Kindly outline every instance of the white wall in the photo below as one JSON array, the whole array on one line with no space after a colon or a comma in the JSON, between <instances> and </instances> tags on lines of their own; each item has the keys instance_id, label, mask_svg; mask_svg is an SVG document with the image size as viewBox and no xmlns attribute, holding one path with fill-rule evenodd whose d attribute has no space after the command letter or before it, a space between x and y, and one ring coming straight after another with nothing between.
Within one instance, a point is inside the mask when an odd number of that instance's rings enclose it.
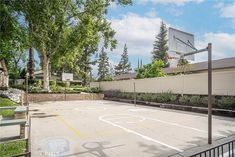
<instances>
[{"instance_id":1,"label":"white wall","mask_svg":"<svg viewBox=\"0 0 235 157\"><path fill-rule=\"evenodd\" d=\"M206 95L207 93L208 86L207 81L207 73L202 73L200 74L181 75L153 78L142 79L124 80L120 81L100 82L91 82L90 85L92 87L99 87L105 91L110 90L119 90L125 92L133 92L134 90L134 82L136 87L136 92L153 93L157 93L170 91L174 93L183 94L197 94ZM235 70L230 70L232 71L214 72L213 73L212 80L213 86L212 84L213 94L216 95L235 95Z\"/></svg>"}]
</instances>

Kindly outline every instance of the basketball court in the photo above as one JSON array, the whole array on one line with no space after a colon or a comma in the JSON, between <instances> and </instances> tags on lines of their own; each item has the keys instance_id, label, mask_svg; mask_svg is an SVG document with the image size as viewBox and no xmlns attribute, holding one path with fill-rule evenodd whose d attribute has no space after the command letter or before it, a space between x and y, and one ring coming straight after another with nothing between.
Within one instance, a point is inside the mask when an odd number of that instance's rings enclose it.
<instances>
[{"instance_id":1,"label":"basketball court","mask_svg":"<svg viewBox=\"0 0 235 157\"><path fill-rule=\"evenodd\" d=\"M123 157L136 156L147 157L160 156L158 157L168 156L185 150L189 148L196 147L207 143L207 114L202 114L164 109L151 107L137 106L131 104L108 101L69 101L65 102L47 102L30 104L32 120L32 156L38 157L51 156L59 156L100 157ZM218 139L225 138L230 135L235 133L235 120L232 118L213 116L213 140Z\"/></svg>"}]
</instances>

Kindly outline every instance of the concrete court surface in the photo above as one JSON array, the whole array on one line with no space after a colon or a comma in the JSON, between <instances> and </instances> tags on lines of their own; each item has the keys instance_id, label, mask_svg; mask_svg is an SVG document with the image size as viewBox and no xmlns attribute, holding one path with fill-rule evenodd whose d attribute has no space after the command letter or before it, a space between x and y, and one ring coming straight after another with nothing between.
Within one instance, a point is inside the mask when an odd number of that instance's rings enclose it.
<instances>
[{"instance_id":1,"label":"concrete court surface","mask_svg":"<svg viewBox=\"0 0 235 157\"><path fill-rule=\"evenodd\" d=\"M150 107L138 106L136 107L132 104L122 103L110 101L62 101L58 102L43 102L30 104L30 113L32 117L32 157L56 156L71 157L75 156L84 157L162 157L171 155L199 145L207 143L207 114L202 114L165 109ZM225 138L227 136L235 133L235 119L225 117L213 116L213 139Z\"/></svg>"}]
</instances>

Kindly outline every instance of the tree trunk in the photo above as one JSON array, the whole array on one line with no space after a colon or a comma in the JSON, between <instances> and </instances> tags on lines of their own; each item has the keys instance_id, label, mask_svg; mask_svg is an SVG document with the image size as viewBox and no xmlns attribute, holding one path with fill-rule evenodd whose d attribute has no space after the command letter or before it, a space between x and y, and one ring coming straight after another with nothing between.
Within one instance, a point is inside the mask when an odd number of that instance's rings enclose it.
<instances>
[{"instance_id":1,"label":"tree trunk","mask_svg":"<svg viewBox=\"0 0 235 157\"><path fill-rule=\"evenodd\" d=\"M29 79L32 80L33 79L34 71L34 65L33 50L31 46L29 49L29 54L28 67Z\"/></svg>"},{"instance_id":2,"label":"tree trunk","mask_svg":"<svg viewBox=\"0 0 235 157\"><path fill-rule=\"evenodd\" d=\"M50 60L46 54L44 50L42 50L42 54L43 66L43 90L50 92L48 91L50 91L49 80L49 70Z\"/></svg>"}]
</instances>

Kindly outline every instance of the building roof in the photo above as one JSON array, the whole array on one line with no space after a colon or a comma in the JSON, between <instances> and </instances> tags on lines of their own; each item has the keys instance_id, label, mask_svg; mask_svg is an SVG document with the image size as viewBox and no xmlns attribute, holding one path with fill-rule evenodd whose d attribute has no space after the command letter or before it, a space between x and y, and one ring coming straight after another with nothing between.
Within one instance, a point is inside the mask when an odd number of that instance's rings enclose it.
<instances>
[{"instance_id":1,"label":"building roof","mask_svg":"<svg viewBox=\"0 0 235 157\"><path fill-rule=\"evenodd\" d=\"M224 69L235 68L235 57L230 57L232 58L226 58L217 60L213 60L212 62L212 66L213 70ZM200 62L192 64L190 64L190 70L191 72L204 71L208 69L208 62L206 61L204 62ZM175 68L165 68L163 69L165 73L169 74L171 73L175 73L177 67Z\"/></svg>"},{"instance_id":2,"label":"building roof","mask_svg":"<svg viewBox=\"0 0 235 157\"><path fill-rule=\"evenodd\" d=\"M114 80L123 80L132 79L136 78L137 73L126 73L124 74L119 74L115 76L114 75Z\"/></svg>"}]
</instances>

